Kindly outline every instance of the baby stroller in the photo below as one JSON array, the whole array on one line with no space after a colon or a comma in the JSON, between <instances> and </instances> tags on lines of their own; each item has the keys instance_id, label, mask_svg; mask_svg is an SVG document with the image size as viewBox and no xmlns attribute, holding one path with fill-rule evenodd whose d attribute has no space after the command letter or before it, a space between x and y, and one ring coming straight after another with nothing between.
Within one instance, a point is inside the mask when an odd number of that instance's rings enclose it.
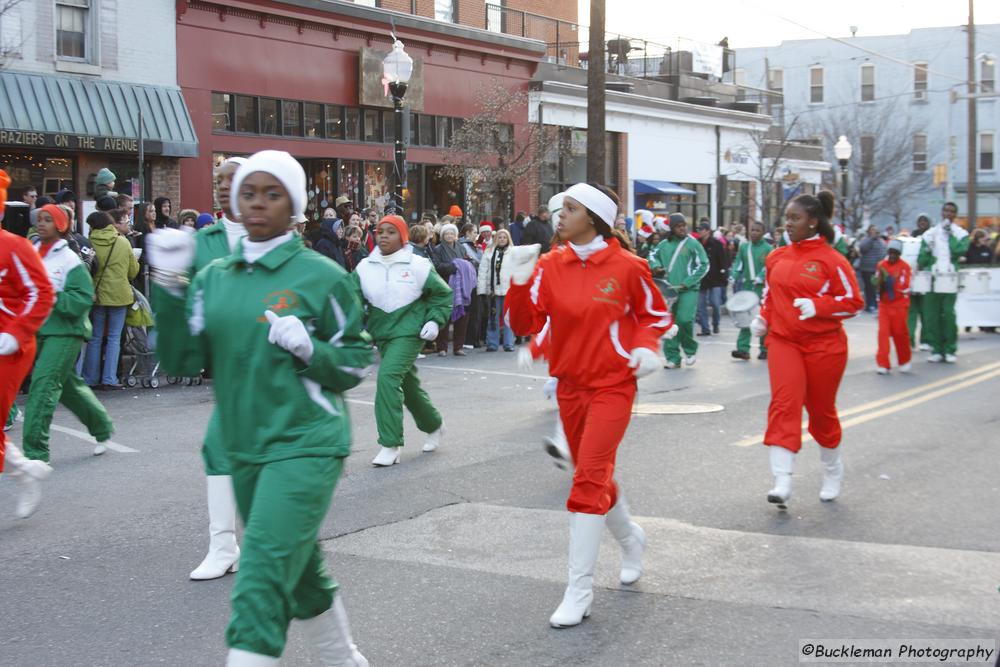
<instances>
[{"instance_id":1,"label":"baby stroller","mask_svg":"<svg viewBox=\"0 0 1000 667\"><path fill-rule=\"evenodd\" d=\"M140 384L145 388L156 388L160 385L158 377L159 365L149 339L149 331L154 322L151 307L145 296L133 288L134 302L127 311L123 337L122 354L123 382L128 387L133 388Z\"/></svg>"}]
</instances>

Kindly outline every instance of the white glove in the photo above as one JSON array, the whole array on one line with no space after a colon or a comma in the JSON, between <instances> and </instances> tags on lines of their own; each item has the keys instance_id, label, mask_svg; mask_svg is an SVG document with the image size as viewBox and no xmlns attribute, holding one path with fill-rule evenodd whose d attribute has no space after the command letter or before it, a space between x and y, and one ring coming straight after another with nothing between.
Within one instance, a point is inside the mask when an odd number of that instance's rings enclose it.
<instances>
[{"instance_id":1,"label":"white glove","mask_svg":"<svg viewBox=\"0 0 1000 667\"><path fill-rule=\"evenodd\" d=\"M534 358L528 345L524 345L518 349L518 368L523 371L529 371L532 369L534 362Z\"/></svg>"},{"instance_id":2,"label":"white glove","mask_svg":"<svg viewBox=\"0 0 1000 667\"><path fill-rule=\"evenodd\" d=\"M428 321L421 330L419 336L423 340L428 341L432 341L436 340L439 334L439 327L434 321Z\"/></svg>"},{"instance_id":3,"label":"white glove","mask_svg":"<svg viewBox=\"0 0 1000 667\"><path fill-rule=\"evenodd\" d=\"M751 321L749 328L753 336L758 337L762 337L766 335L768 331L768 324L766 320L758 316Z\"/></svg>"},{"instance_id":4,"label":"white glove","mask_svg":"<svg viewBox=\"0 0 1000 667\"><path fill-rule=\"evenodd\" d=\"M312 340L302 321L297 316L289 316L281 317L267 309L264 316L271 325L268 336L268 341L281 347L308 364L313 356L314 348Z\"/></svg>"},{"instance_id":5,"label":"white glove","mask_svg":"<svg viewBox=\"0 0 1000 667\"><path fill-rule=\"evenodd\" d=\"M195 252L195 240L193 234L177 229L164 228L149 234L146 239L147 261L151 268L150 277L154 282L177 296L182 296L189 282L188 271L194 266Z\"/></svg>"},{"instance_id":6,"label":"white glove","mask_svg":"<svg viewBox=\"0 0 1000 667\"><path fill-rule=\"evenodd\" d=\"M635 348L631 353L628 366L633 369L636 377L640 378L650 374L662 367L659 357L655 352L647 348Z\"/></svg>"},{"instance_id":7,"label":"white glove","mask_svg":"<svg viewBox=\"0 0 1000 667\"><path fill-rule=\"evenodd\" d=\"M19 349L19 344L17 340L13 335L6 333L0 333L0 356L7 356L16 353Z\"/></svg>"},{"instance_id":8,"label":"white glove","mask_svg":"<svg viewBox=\"0 0 1000 667\"><path fill-rule=\"evenodd\" d=\"M530 279L539 256L541 246L537 244L525 246L516 246L508 252L509 257L508 261L512 263L512 268L511 279L514 284L521 285L527 284Z\"/></svg>"},{"instance_id":9,"label":"white glove","mask_svg":"<svg viewBox=\"0 0 1000 667\"><path fill-rule=\"evenodd\" d=\"M662 338L667 339L673 339L679 333L679 329L677 324L672 324L670 328L666 331Z\"/></svg>"},{"instance_id":10,"label":"white glove","mask_svg":"<svg viewBox=\"0 0 1000 667\"><path fill-rule=\"evenodd\" d=\"M801 320L806 320L817 315L816 307L812 299L798 298L793 301L793 305L800 310L801 314L799 318Z\"/></svg>"}]
</instances>

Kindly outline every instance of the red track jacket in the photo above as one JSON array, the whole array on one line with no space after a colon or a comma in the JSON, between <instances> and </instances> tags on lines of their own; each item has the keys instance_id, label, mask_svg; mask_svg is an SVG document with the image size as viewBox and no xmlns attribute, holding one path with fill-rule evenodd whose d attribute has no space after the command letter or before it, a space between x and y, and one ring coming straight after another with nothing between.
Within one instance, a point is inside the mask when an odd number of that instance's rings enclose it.
<instances>
[{"instance_id":1,"label":"red track jacket","mask_svg":"<svg viewBox=\"0 0 1000 667\"><path fill-rule=\"evenodd\" d=\"M894 265L886 259L882 259L875 269L879 275L884 269L893 279L893 286L894 298L890 300L888 292L884 284L881 289L880 305L888 305L899 308L905 308L909 304L910 296L912 270L908 263L900 258Z\"/></svg>"},{"instance_id":2,"label":"red track jacket","mask_svg":"<svg viewBox=\"0 0 1000 667\"><path fill-rule=\"evenodd\" d=\"M34 339L36 333L45 321L51 310L54 302L54 292L39 254L28 240L0 229L0 333L12 334L23 349L27 342Z\"/></svg>"},{"instance_id":3,"label":"red track jacket","mask_svg":"<svg viewBox=\"0 0 1000 667\"><path fill-rule=\"evenodd\" d=\"M853 268L845 258L822 238L815 238L778 248L768 255L765 264L765 290L760 316L768 322L769 332L791 340L840 331L842 320L854 316L864 305ZM792 304L796 298L811 298L816 306L817 316L806 320L799 319L802 312Z\"/></svg>"},{"instance_id":4,"label":"red track jacket","mask_svg":"<svg viewBox=\"0 0 1000 667\"><path fill-rule=\"evenodd\" d=\"M640 258L622 249L616 239L607 240L608 247L591 256L586 263L580 261L571 248L559 247L541 257L528 284L511 286L505 300L506 318L514 332L523 336L541 332L549 319L545 353L549 360L550 374L575 386L597 388L614 386L634 379L634 371L627 366L632 349L641 347L657 351L659 340L674 321L652 279L648 264Z\"/></svg>"}]
</instances>

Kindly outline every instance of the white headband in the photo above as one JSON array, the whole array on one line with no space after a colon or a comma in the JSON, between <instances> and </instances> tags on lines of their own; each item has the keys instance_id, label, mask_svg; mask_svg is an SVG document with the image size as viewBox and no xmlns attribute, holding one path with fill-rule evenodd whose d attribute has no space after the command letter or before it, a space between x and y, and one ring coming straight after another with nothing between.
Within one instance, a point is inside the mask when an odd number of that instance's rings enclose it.
<instances>
[{"instance_id":1,"label":"white headband","mask_svg":"<svg viewBox=\"0 0 1000 667\"><path fill-rule=\"evenodd\" d=\"M565 191L564 195L574 199L579 202L613 228L618 211L618 207L612 199L596 188L585 183L577 183Z\"/></svg>"}]
</instances>

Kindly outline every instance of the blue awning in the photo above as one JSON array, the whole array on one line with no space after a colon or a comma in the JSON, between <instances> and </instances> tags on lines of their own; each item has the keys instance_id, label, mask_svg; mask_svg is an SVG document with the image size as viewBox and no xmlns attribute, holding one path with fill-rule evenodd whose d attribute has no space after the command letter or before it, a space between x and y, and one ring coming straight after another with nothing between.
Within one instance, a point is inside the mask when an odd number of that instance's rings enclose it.
<instances>
[{"instance_id":1,"label":"blue awning","mask_svg":"<svg viewBox=\"0 0 1000 667\"><path fill-rule=\"evenodd\" d=\"M50 148L77 148L84 150L136 152L138 136L138 112L143 112L144 147L147 154L181 157L197 156L198 142L189 113L179 88L172 86L158 86L115 82L66 76L19 73L4 70L0 75L0 144L25 145Z\"/></svg>"},{"instance_id":2,"label":"blue awning","mask_svg":"<svg viewBox=\"0 0 1000 667\"><path fill-rule=\"evenodd\" d=\"M696 195L694 191L682 187L672 182L667 181L645 180L634 180L635 194L654 194L677 195Z\"/></svg>"}]
</instances>

